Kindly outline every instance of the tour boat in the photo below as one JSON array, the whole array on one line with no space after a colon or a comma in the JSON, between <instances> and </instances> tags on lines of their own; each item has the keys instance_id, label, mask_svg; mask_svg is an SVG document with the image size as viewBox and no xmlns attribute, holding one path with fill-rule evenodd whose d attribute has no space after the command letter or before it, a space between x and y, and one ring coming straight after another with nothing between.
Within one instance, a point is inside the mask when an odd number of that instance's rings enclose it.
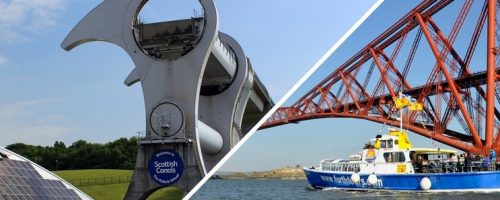
<instances>
[{"instance_id":1,"label":"tour boat","mask_svg":"<svg viewBox=\"0 0 500 200\"><path fill-rule=\"evenodd\" d=\"M382 190L438 192L457 191L472 191L479 192L500 191L500 172L495 161L495 152L491 152L491 162L488 156L484 159L479 157L472 158L469 153L467 157L458 156L456 151L438 148L414 148L407 134L402 128L398 129L390 128L388 134L378 135L368 143L360 153L351 156L347 159L321 160L319 166L305 167L303 169L309 183L313 188L335 188L351 190Z\"/></svg>"}]
</instances>

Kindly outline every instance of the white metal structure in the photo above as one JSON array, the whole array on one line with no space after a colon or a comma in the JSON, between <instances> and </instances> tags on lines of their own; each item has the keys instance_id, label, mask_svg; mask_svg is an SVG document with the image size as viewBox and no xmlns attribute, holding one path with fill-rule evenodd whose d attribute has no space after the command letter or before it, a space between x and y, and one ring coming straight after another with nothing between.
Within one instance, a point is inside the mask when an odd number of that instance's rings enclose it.
<instances>
[{"instance_id":1,"label":"white metal structure","mask_svg":"<svg viewBox=\"0 0 500 200\"><path fill-rule=\"evenodd\" d=\"M144 24L137 20L137 14L148 0L105 0L79 22L62 43L62 48L69 50L81 44L92 41L104 41L121 46L134 61L135 67L125 81L127 87L141 81L144 97L147 120L146 134L140 145L133 179L125 199L143 199L156 190L165 186L154 181L148 171L148 162L155 151L173 150L179 154L183 161L184 171L173 185L181 187L186 193L197 184L240 139L274 105L265 88L258 79L240 45L230 36L218 31L218 17L213 0L199 0L205 12L203 17L149 24Z\"/></svg>"}]
</instances>

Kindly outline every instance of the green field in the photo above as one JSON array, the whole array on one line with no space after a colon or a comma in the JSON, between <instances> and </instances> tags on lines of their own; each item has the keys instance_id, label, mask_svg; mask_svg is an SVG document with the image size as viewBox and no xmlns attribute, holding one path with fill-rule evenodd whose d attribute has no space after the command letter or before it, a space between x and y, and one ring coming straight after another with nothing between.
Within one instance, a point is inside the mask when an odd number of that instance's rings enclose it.
<instances>
[{"instance_id":1,"label":"green field","mask_svg":"<svg viewBox=\"0 0 500 200\"><path fill-rule=\"evenodd\" d=\"M129 185L128 181L132 175L132 170L121 170L99 169L97 170L75 170L55 171L54 173L69 182L73 183L81 190L96 200L122 200ZM148 199L155 200L165 199L166 200L174 200L182 198L182 191L173 187L161 189L151 195Z\"/></svg>"}]
</instances>

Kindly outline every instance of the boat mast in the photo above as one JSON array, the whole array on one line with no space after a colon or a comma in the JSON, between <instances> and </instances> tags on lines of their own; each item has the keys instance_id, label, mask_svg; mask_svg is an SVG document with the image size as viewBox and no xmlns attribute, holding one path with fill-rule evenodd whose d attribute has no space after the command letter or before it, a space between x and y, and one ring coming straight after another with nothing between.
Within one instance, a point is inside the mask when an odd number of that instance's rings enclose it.
<instances>
[{"instance_id":1,"label":"boat mast","mask_svg":"<svg viewBox=\"0 0 500 200\"><path fill-rule=\"evenodd\" d=\"M400 131L402 134L403 130L403 107L402 107L398 110L400 110L400 119L399 117L400 123ZM403 98L403 96L402 92L399 92L399 97L402 98Z\"/></svg>"}]
</instances>

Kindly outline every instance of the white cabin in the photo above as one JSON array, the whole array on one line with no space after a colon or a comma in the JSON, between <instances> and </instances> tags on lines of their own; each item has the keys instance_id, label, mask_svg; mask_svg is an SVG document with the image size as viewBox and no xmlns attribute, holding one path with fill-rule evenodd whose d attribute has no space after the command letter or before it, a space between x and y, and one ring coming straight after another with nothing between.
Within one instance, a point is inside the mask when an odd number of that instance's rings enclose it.
<instances>
[{"instance_id":1,"label":"white cabin","mask_svg":"<svg viewBox=\"0 0 500 200\"><path fill-rule=\"evenodd\" d=\"M364 150L358 154L349 156L349 160L340 159L332 160L321 160L319 168L323 171L330 171L342 173L377 174L410 174L422 172L428 172L430 160L433 156L442 159L449 159L456 155L456 151L451 150L424 148L413 148L413 147L408 137L407 133L394 129L390 129L389 134L385 135L377 135L370 143L366 144ZM439 162L444 162L443 160Z\"/></svg>"}]
</instances>

